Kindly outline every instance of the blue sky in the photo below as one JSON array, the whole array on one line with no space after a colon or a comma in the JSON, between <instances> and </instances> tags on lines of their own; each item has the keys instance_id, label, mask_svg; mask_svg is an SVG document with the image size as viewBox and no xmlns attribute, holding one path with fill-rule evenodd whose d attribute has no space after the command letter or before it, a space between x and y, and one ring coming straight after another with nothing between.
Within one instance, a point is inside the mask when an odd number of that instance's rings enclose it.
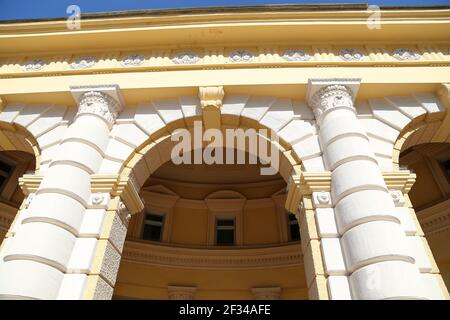
<instances>
[{"instance_id":1,"label":"blue sky","mask_svg":"<svg viewBox=\"0 0 450 320\"><path fill-rule=\"evenodd\" d=\"M141 0L0 0L0 20L39 18L64 17L67 16L66 9L69 5L74 4L79 6L82 13L124 10L149 9L170 8L195 7L220 6L249 5L264 4L309 3L365 3L389 6L426 5L450 5L450 0L344 0L340 1L334 0L234 0Z\"/></svg>"}]
</instances>

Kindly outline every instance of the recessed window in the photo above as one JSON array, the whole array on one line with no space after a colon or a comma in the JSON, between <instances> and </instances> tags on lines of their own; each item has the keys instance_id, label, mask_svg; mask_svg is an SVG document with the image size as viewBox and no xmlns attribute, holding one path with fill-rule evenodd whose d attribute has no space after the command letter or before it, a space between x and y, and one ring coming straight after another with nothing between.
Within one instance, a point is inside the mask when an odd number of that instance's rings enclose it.
<instances>
[{"instance_id":1,"label":"recessed window","mask_svg":"<svg viewBox=\"0 0 450 320\"><path fill-rule=\"evenodd\" d=\"M229 246L234 245L235 241L235 219L233 218L218 218L216 221L216 244L220 246Z\"/></svg>"},{"instance_id":2,"label":"recessed window","mask_svg":"<svg viewBox=\"0 0 450 320\"><path fill-rule=\"evenodd\" d=\"M300 234L298 221L295 215L291 213L288 213L289 231L289 241L300 241Z\"/></svg>"},{"instance_id":3,"label":"recessed window","mask_svg":"<svg viewBox=\"0 0 450 320\"><path fill-rule=\"evenodd\" d=\"M164 221L164 215L160 214L152 213L148 213L145 215L143 235L143 239L153 241L161 241Z\"/></svg>"},{"instance_id":4,"label":"recessed window","mask_svg":"<svg viewBox=\"0 0 450 320\"><path fill-rule=\"evenodd\" d=\"M450 159L440 162L441 167L444 172L445 175L447 179L448 183L450 183Z\"/></svg>"},{"instance_id":5,"label":"recessed window","mask_svg":"<svg viewBox=\"0 0 450 320\"><path fill-rule=\"evenodd\" d=\"M2 190L5 186L8 180L14 169L14 166L7 163L3 161L0 161L0 190Z\"/></svg>"}]
</instances>

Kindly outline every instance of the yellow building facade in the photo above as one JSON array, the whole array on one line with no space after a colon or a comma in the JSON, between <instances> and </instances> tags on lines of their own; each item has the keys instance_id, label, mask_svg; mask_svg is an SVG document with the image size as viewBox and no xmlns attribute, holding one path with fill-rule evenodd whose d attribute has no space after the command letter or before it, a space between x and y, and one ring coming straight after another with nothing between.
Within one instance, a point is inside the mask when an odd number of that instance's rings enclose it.
<instances>
[{"instance_id":1,"label":"yellow building facade","mask_svg":"<svg viewBox=\"0 0 450 320\"><path fill-rule=\"evenodd\" d=\"M309 5L190 9L89 14L82 16L80 29L70 29L66 19L0 22L0 239L0 297L4 299L427 299L449 299L450 276L450 145L450 8L383 8L376 12L364 5ZM227 131L257 135L259 149L265 146L278 156L274 164L249 147L250 138L239 147L222 149L234 156L241 150L246 162L211 164L195 155L204 155L213 139L204 136L208 131L230 143ZM195 137L180 154L199 162L176 164L173 153L180 131ZM262 169L275 168L274 174L262 174Z\"/></svg>"}]
</instances>

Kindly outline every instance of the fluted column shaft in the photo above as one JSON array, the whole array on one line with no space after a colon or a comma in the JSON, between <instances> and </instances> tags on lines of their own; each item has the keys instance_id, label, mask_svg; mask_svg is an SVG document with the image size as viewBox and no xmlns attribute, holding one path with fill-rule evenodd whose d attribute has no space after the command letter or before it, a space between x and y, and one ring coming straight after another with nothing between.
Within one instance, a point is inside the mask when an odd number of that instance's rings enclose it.
<instances>
[{"instance_id":1,"label":"fluted column shaft","mask_svg":"<svg viewBox=\"0 0 450 320\"><path fill-rule=\"evenodd\" d=\"M45 173L42 181L27 209L21 212L23 216L1 253L0 270L0 297L7 298L56 299L65 274L80 272L71 268L71 257L91 195L90 175L99 171L109 137L109 132L121 108L117 100L104 92L89 89L78 94L79 109L74 121L68 128L49 167Z\"/></svg>"},{"instance_id":2,"label":"fluted column shaft","mask_svg":"<svg viewBox=\"0 0 450 320\"><path fill-rule=\"evenodd\" d=\"M309 102L315 114L317 122L320 128L319 135L325 166L332 172L331 193L343 256L348 274L352 299L424 298L425 294L418 269L408 247L406 236L395 213L393 200L390 196L368 139L357 118L353 102L353 92L349 86L338 84L331 84L323 86L311 96Z\"/></svg>"}]
</instances>

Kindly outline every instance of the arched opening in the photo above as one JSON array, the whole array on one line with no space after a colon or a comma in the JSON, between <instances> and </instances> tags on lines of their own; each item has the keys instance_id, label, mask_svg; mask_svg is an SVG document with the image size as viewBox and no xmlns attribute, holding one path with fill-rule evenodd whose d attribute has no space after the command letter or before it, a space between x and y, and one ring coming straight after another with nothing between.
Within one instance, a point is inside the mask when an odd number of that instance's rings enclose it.
<instances>
[{"instance_id":1,"label":"arched opening","mask_svg":"<svg viewBox=\"0 0 450 320\"><path fill-rule=\"evenodd\" d=\"M273 175L261 175L261 158L257 163L233 164L174 164L169 155L174 143L167 137L143 147L141 157L132 167L135 178L142 185L140 194L145 204L145 209L131 218L114 293L115 299L260 299L265 298L280 299L308 299L308 290L306 284L298 223L294 214L286 211L287 181L297 163L291 163L281 146L279 171ZM149 170L143 175L139 167L143 162ZM246 152L246 160L251 156ZM191 153L197 151L192 147Z\"/></svg>"},{"instance_id":2,"label":"arched opening","mask_svg":"<svg viewBox=\"0 0 450 320\"><path fill-rule=\"evenodd\" d=\"M399 159L400 168L407 168L416 174L416 181L409 193L410 200L416 212L418 220L432 252L444 281L448 287L450 284L450 252L448 249L448 244L450 240L450 142L430 142L432 136L431 132L435 132L439 126L431 124L422 126L412 132L405 141L402 148Z\"/></svg>"},{"instance_id":3,"label":"arched opening","mask_svg":"<svg viewBox=\"0 0 450 320\"><path fill-rule=\"evenodd\" d=\"M19 178L24 174L28 172L34 172L39 166L36 159L39 155L39 148L36 147L37 143L32 135L24 128L19 125L0 122L0 243L2 242L8 231L24 199L24 194L19 185Z\"/></svg>"}]
</instances>

